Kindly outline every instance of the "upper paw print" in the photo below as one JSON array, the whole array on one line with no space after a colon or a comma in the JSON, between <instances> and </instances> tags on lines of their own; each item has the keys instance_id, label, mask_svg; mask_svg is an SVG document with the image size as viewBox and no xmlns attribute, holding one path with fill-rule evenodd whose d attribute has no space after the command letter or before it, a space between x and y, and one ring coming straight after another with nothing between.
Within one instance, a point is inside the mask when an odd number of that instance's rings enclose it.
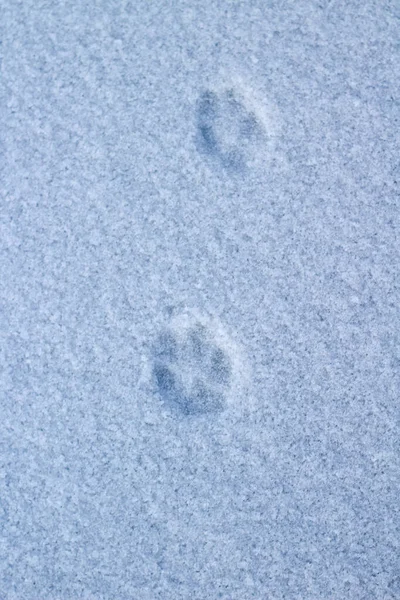
<instances>
[{"instance_id":1,"label":"upper paw print","mask_svg":"<svg viewBox=\"0 0 400 600\"><path fill-rule=\"evenodd\" d=\"M258 152L265 138L265 132L261 123L254 112L248 108L238 92L232 88L228 88L219 92L207 90L200 95L197 106L197 138L199 151L204 155L209 157L224 168L233 171L244 171Z\"/></svg>"}]
</instances>

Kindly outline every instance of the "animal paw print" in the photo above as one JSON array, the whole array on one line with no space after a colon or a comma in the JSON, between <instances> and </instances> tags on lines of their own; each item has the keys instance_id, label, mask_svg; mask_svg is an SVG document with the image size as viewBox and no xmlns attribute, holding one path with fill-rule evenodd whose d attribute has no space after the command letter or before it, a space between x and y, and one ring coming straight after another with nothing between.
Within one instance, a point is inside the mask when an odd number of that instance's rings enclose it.
<instances>
[{"instance_id":1,"label":"animal paw print","mask_svg":"<svg viewBox=\"0 0 400 600\"><path fill-rule=\"evenodd\" d=\"M226 350L219 345L212 337L211 331L200 322L195 322L182 330L165 329L158 337L154 346L153 373L154 379L160 395L165 404L185 415L204 415L221 412L225 409L232 376L232 362Z\"/></svg>"},{"instance_id":2,"label":"animal paw print","mask_svg":"<svg viewBox=\"0 0 400 600\"><path fill-rule=\"evenodd\" d=\"M226 169L232 171L243 171L258 158L267 142L266 130L261 120L254 109L247 105L243 95L239 90L232 87L228 87L220 91L206 90L201 94L197 104L197 139L199 152L212 159Z\"/></svg>"}]
</instances>

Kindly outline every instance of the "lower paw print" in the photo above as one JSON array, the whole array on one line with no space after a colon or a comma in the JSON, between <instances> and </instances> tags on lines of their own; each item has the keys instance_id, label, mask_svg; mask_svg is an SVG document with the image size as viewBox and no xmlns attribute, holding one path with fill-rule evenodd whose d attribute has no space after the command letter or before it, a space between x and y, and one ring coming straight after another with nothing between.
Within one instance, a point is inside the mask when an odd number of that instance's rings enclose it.
<instances>
[{"instance_id":1,"label":"lower paw print","mask_svg":"<svg viewBox=\"0 0 400 600\"><path fill-rule=\"evenodd\" d=\"M153 380L160 396L166 406L186 416L207 415L215 414L224 411L229 403L235 376L235 362L237 362L226 338L218 334L205 319L189 317L177 318L171 325L160 333L153 347Z\"/></svg>"},{"instance_id":2,"label":"lower paw print","mask_svg":"<svg viewBox=\"0 0 400 600\"><path fill-rule=\"evenodd\" d=\"M272 137L272 128L262 111L254 100L254 95L250 94L248 90L242 90L239 84L216 90L205 90L200 96L197 103L197 147L202 154L229 171L234 172L242 172L261 159L270 144Z\"/></svg>"}]
</instances>

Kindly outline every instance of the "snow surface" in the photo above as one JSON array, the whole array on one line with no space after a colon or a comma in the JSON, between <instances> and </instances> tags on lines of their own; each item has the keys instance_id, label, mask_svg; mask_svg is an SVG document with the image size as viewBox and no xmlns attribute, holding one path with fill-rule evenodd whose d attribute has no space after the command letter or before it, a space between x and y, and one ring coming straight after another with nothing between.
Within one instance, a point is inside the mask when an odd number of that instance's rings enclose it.
<instances>
[{"instance_id":1,"label":"snow surface","mask_svg":"<svg viewBox=\"0 0 400 600\"><path fill-rule=\"evenodd\" d=\"M390 0L221 1L2 0L0 8L0 600L320 600L395 600L400 598L400 273L399 122L400 4Z\"/></svg>"}]
</instances>

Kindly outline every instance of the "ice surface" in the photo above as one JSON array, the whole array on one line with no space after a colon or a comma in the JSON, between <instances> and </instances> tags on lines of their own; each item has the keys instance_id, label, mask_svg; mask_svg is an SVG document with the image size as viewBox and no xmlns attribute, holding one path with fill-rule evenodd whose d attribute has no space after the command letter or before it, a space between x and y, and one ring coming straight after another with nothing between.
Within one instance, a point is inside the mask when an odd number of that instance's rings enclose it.
<instances>
[{"instance_id":1,"label":"ice surface","mask_svg":"<svg viewBox=\"0 0 400 600\"><path fill-rule=\"evenodd\" d=\"M302 599L397 600L400 596L400 470L399 111L399 6L389 0L277 2L175 2L2 0L0 24L0 600L257 600Z\"/></svg>"}]
</instances>

